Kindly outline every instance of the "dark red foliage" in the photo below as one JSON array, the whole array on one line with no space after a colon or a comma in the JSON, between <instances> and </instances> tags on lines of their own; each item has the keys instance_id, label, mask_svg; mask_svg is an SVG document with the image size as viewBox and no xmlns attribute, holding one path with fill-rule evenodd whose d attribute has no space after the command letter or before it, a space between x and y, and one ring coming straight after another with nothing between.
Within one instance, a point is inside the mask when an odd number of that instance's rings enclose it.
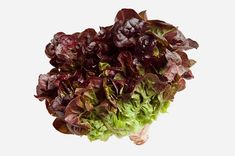
<instances>
[{"instance_id":1,"label":"dark red foliage","mask_svg":"<svg viewBox=\"0 0 235 156\"><path fill-rule=\"evenodd\" d=\"M164 100L172 100L176 92L185 89L185 79L193 78L192 72L189 68L196 62L189 59L185 51L192 48L198 48L197 42L185 37L177 27L160 20L148 20L145 11L139 14L131 9L122 9L117 14L113 25L105 27L101 27L98 33L93 29L90 28L83 31L69 35L62 32L57 33L51 41L46 47L45 52L49 59L53 69L46 74L41 74L38 81L36 98L46 101L46 106L49 113L56 117L53 126L62 133L83 135L89 133L90 127L84 119L94 110L100 117L104 116L110 111L116 111L117 103L117 98L127 98L139 81L148 73L148 78L154 82L154 88L157 93L162 91Z\"/></svg>"}]
</instances>

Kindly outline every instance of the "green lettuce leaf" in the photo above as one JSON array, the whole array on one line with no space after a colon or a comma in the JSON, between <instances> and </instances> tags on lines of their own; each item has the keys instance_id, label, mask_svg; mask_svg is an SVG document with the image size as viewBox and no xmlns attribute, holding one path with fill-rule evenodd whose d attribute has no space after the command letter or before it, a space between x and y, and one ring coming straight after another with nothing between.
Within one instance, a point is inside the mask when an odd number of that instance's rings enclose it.
<instances>
[{"instance_id":1,"label":"green lettuce leaf","mask_svg":"<svg viewBox=\"0 0 235 156\"><path fill-rule=\"evenodd\" d=\"M88 134L88 137L91 141L99 139L102 140L106 140L112 135L116 135L114 136L121 137L126 136L138 131L142 128L147 124L151 124L154 120L155 121L160 111L161 112L166 112L169 105L170 101L163 101L163 92L159 93L156 92L155 87L156 83L156 79L154 80L152 74L147 74L143 80L137 84L132 93L130 98L117 100L117 112L109 112L107 116L103 117L99 117L94 113L91 115L89 120L86 121L91 125L91 130ZM111 87L106 91L110 94Z\"/></svg>"}]
</instances>

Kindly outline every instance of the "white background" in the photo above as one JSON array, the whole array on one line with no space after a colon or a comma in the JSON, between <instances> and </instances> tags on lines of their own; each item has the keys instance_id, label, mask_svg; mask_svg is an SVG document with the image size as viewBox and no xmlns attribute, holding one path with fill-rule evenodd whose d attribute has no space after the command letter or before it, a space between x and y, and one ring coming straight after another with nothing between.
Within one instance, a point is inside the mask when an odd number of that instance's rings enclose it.
<instances>
[{"instance_id":1,"label":"white background","mask_svg":"<svg viewBox=\"0 0 235 156\"><path fill-rule=\"evenodd\" d=\"M37 156L48 155L66 156L75 155L91 155L116 156L133 155L137 156L144 155L173 156L199 156L203 155L224 156L235 156L235 87L234 83L235 77L235 54L234 47L235 39L234 4L232 0L215 1L198 0L194 1L184 0L171 1L167 0L109 0L61 1L57 0L53 1L11 0L0 0L0 117L0 156L23 155L28 156L33 155ZM33 97L39 74L48 72L51 67L44 52L45 46L57 31L63 31L69 33L83 30L89 26L98 30L99 26L112 25L116 12L123 7L133 8L137 11L146 10L150 19L161 19L178 26L186 36L196 40L200 45L199 49L190 51L188 55L197 60L197 64L192 68L195 78L187 83L187 87L184 91L177 94L167 114L162 114L157 121L152 124L150 131L150 140L142 146L137 146L131 143L128 138L118 139L113 137L106 142L89 142L86 137L79 137L71 135L64 135L54 130L52 123L54 118L48 114L43 104Z\"/></svg>"}]
</instances>

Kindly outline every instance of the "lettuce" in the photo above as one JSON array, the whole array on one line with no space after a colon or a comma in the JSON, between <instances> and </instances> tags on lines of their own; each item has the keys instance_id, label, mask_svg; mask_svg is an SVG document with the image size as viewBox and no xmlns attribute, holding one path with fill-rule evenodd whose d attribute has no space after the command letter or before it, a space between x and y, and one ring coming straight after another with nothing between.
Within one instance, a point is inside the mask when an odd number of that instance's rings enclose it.
<instances>
[{"instance_id":1,"label":"lettuce","mask_svg":"<svg viewBox=\"0 0 235 156\"><path fill-rule=\"evenodd\" d=\"M105 27L101 27L98 33L93 29L89 29L69 35L62 32L57 33L46 47L45 52L49 59L53 69L47 73L39 76L35 97L41 101L45 100L46 108L51 115L56 117L53 123L54 128L65 134L73 134L81 136L86 135L91 141L96 140L106 140L113 135L120 137L127 136L137 132L157 119L158 115L166 112L176 93L184 89L186 84L186 79L190 79L194 77L190 69L196 61L189 59L185 51L194 48L198 48L197 42L189 38L186 38L178 28L168 23L158 20L148 20L147 16L145 11L137 13L132 9L122 9L117 14L113 25Z\"/></svg>"}]
</instances>

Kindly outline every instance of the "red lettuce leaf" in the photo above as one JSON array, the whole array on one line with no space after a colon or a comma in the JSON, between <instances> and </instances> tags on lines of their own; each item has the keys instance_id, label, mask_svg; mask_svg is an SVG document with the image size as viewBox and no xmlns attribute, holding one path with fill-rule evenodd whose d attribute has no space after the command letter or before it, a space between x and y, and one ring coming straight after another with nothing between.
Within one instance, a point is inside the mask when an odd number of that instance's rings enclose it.
<instances>
[{"instance_id":1,"label":"red lettuce leaf","mask_svg":"<svg viewBox=\"0 0 235 156\"><path fill-rule=\"evenodd\" d=\"M186 51L193 48L198 48L198 43L190 38L186 38L180 30L176 26L160 20L148 20L145 10L139 13L139 14L132 9L122 9L117 14L113 25L101 27L98 33L93 28L88 28L81 32L77 32L73 34L66 34L62 32L56 33L51 41L46 45L45 52L53 69L46 74L39 75L35 98L36 96L40 101L45 100L47 111L56 118L52 125L59 131L66 134L87 135L91 134L94 135L93 130L103 127L102 133L108 131L103 139L115 133L109 131L105 127L104 119L111 114L116 115L120 112L120 101L130 101L131 96L135 94L135 90L140 84L144 84L144 90L140 92L153 94L156 97L161 97L161 100L167 104L164 107L164 112L169 104L168 101L172 101L176 93L184 89L186 85L186 79L190 79L194 77L191 70L192 65L197 62L192 59L188 58ZM93 128L97 121L100 126ZM155 99L155 103L160 101ZM128 106L123 106L123 108L128 108ZM101 133L97 136L103 136Z\"/></svg>"}]
</instances>

